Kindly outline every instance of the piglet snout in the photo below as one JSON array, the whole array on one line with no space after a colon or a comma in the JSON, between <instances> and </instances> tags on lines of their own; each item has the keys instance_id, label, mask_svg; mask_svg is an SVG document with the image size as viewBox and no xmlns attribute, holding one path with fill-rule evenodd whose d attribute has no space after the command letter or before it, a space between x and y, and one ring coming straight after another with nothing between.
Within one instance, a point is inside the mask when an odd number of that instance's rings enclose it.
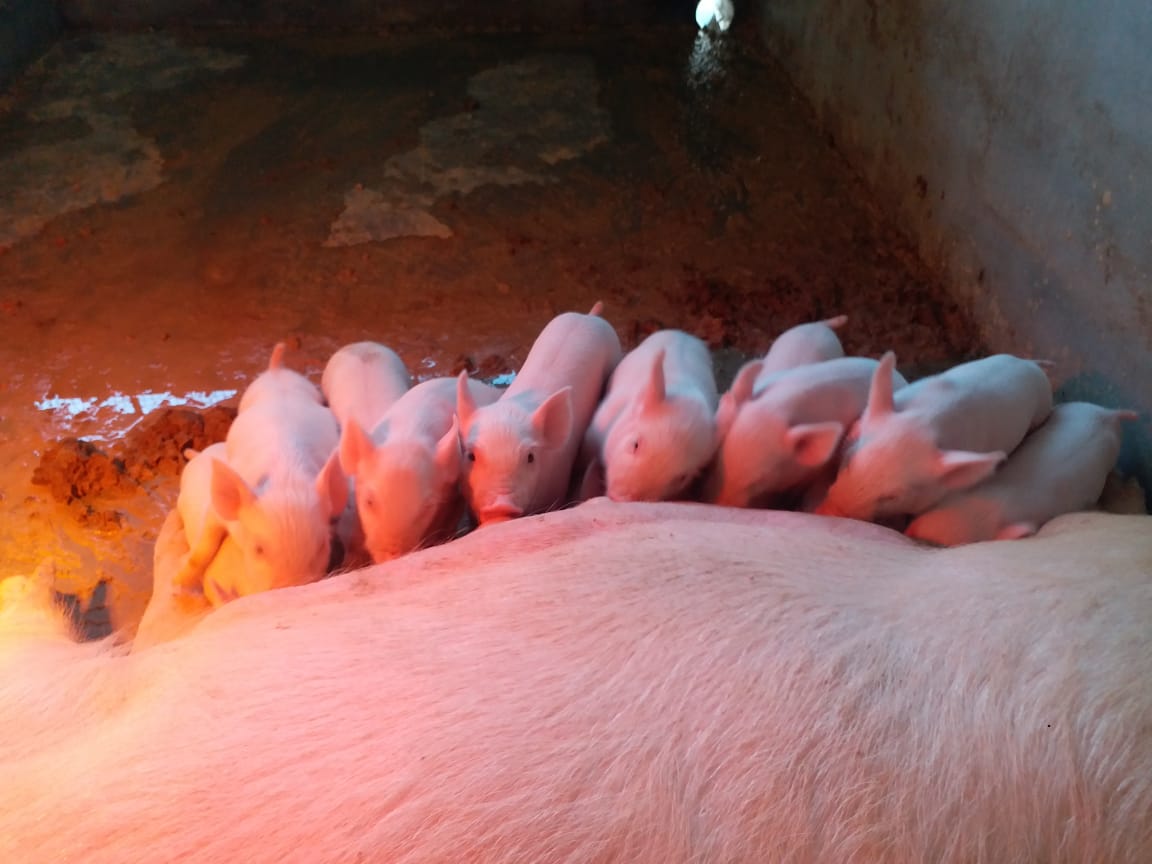
<instances>
[{"instance_id":1,"label":"piglet snout","mask_svg":"<svg viewBox=\"0 0 1152 864\"><path fill-rule=\"evenodd\" d=\"M500 495L494 499L477 514L478 519L481 525L509 520L520 517L523 513L523 508L516 504L510 495Z\"/></svg>"}]
</instances>

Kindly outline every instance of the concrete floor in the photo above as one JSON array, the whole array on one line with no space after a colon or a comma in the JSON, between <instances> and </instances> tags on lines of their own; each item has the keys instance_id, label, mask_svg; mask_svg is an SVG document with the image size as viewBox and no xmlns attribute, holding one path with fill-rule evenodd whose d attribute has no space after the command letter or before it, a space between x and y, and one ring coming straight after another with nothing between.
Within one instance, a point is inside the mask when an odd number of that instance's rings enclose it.
<instances>
[{"instance_id":1,"label":"concrete floor","mask_svg":"<svg viewBox=\"0 0 1152 864\"><path fill-rule=\"evenodd\" d=\"M0 330L0 359L7 369L0 413L0 575L26 573L48 560L61 592L88 600L99 585L89 622L96 629L133 628L149 595L151 543L176 492L174 469L86 488L33 485L33 472L52 443L74 435L129 463L141 447L180 448L182 431L132 438L165 405L235 404L234 393L264 365L275 341L290 340L290 364L317 377L328 355L342 343L370 337L396 348L419 377L448 374L468 364L487 377L514 370L549 317L601 301L628 347L657 326L695 331L715 346L722 380L740 357L763 351L778 332L800 322L848 313L843 339L849 352L874 356L891 347L913 375L981 353L972 325L917 259L895 225L887 224L779 73L746 36L704 37L688 19L683 25L583 34L333 37L143 34L69 36L0 102Z\"/></svg>"}]
</instances>

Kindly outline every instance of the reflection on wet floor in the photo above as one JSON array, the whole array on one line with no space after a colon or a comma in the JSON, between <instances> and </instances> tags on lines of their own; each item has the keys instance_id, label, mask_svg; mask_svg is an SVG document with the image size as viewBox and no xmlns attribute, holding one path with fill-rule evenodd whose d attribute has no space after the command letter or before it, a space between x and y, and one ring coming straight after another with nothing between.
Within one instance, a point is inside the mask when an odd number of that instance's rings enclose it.
<instances>
[{"instance_id":1,"label":"reflection on wet floor","mask_svg":"<svg viewBox=\"0 0 1152 864\"><path fill-rule=\"evenodd\" d=\"M226 411L280 340L290 343L289 365L317 379L328 357L344 343L370 338L395 348L418 379L463 370L506 384L549 317L600 302L628 347L661 326L700 334L729 366L794 324L848 313L842 337L849 352L874 356L891 347L906 365L929 366L979 353L974 330L897 232L878 217L861 185L809 121L808 113L748 32L701 33L687 14L681 25L582 33L262 38L245 33L76 34L55 47L0 103L0 238L0 360L9 372L0 393L0 574L30 573L45 556L55 559L58 589L83 598L102 583L113 626L132 626L150 591L151 541L175 495L174 461L188 440L208 440L188 411ZM130 474L104 496L31 478L46 457L61 465L91 452L69 436L105 447L100 470Z\"/></svg>"}]
</instances>

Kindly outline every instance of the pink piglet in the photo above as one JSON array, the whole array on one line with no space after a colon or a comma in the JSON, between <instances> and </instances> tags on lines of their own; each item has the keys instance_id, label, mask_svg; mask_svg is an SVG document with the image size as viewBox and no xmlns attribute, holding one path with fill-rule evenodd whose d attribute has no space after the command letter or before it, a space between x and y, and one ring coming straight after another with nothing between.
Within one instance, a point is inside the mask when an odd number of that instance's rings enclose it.
<instances>
[{"instance_id":1,"label":"pink piglet","mask_svg":"<svg viewBox=\"0 0 1152 864\"><path fill-rule=\"evenodd\" d=\"M937 545L950 546L989 540L1016 539L1034 534L1044 523L1064 513L1087 509L1097 503L1119 454L1122 436L1121 421L1138 419L1136 412L1108 409L1088 402L1059 403L1041 426L1029 434L996 473L976 486L949 494L928 511L915 518L905 531L908 536Z\"/></svg>"},{"instance_id":2,"label":"pink piglet","mask_svg":"<svg viewBox=\"0 0 1152 864\"><path fill-rule=\"evenodd\" d=\"M499 400L489 405L477 405L470 394L466 371L458 380L457 412L464 455L462 489L471 510L481 526L564 506L568 501L570 481L578 450L607 383L623 352L615 329L599 315L602 307L598 302L589 314L564 313L551 320L537 337L517 376Z\"/></svg>"}]
</instances>

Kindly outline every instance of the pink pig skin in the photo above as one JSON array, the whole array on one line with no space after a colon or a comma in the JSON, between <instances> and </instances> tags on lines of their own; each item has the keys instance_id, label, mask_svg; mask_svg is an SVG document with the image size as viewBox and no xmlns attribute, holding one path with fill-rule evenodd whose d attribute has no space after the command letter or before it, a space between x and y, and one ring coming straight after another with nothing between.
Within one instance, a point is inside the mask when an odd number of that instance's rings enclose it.
<instances>
[{"instance_id":1,"label":"pink pig skin","mask_svg":"<svg viewBox=\"0 0 1152 864\"><path fill-rule=\"evenodd\" d=\"M333 354L326 365L321 380L321 389L342 430L350 420L355 420L363 431L373 429L387 411L411 386L411 374L400 357L390 348L375 342L363 341L344 346Z\"/></svg>"},{"instance_id":2,"label":"pink pig skin","mask_svg":"<svg viewBox=\"0 0 1152 864\"><path fill-rule=\"evenodd\" d=\"M486 406L474 405L466 388L467 374L461 372L457 400L461 439L465 456L462 488L469 506L480 526L560 507L568 503L570 481L576 456L608 379L622 356L620 341L613 327L599 315L601 304L597 302L590 314L564 313L551 320L536 339L519 373L498 401Z\"/></svg>"},{"instance_id":3,"label":"pink pig skin","mask_svg":"<svg viewBox=\"0 0 1152 864\"><path fill-rule=\"evenodd\" d=\"M847 429L861 415L868 398L869 388L880 364L869 358L852 357L831 359L765 375L762 360L746 364L737 375L730 390L721 398L717 418L720 446L704 482L702 496L707 501L728 506L746 507L765 502L766 497L795 489L817 479L836 454ZM892 388L898 390L906 385L905 379L893 369L888 370Z\"/></svg>"},{"instance_id":4,"label":"pink pig skin","mask_svg":"<svg viewBox=\"0 0 1152 864\"><path fill-rule=\"evenodd\" d=\"M1052 387L1044 370L1035 362L1002 353L953 367L944 373L921 379L894 394L884 383L888 379L879 369L872 385L868 406L846 441L838 475L818 513L868 520L923 513L951 491L970 487L991 475L1031 430L1042 424L1053 408ZM895 368L895 356L890 351L881 362L885 369Z\"/></svg>"},{"instance_id":5,"label":"pink pig skin","mask_svg":"<svg viewBox=\"0 0 1152 864\"><path fill-rule=\"evenodd\" d=\"M607 496L618 501L664 501L680 496L710 460L716 449L715 416L718 396L710 352L703 340L677 329L654 332L619 362L610 378L605 397L597 409L585 436L584 449L591 456L586 471L603 471Z\"/></svg>"},{"instance_id":6,"label":"pink pig skin","mask_svg":"<svg viewBox=\"0 0 1152 864\"><path fill-rule=\"evenodd\" d=\"M944 547L1000 539L1015 539L1032 535L1046 522L1062 514L1092 507L1098 501L1118 457L1122 439L1121 421L1138 419L1134 412L1107 409L1091 403L1073 402L1056 405L1043 424L1030 433L995 474L972 488L949 494L930 510L913 520L906 530L908 536Z\"/></svg>"},{"instance_id":7,"label":"pink pig skin","mask_svg":"<svg viewBox=\"0 0 1152 864\"><path fill-rule=\"evenodd\" d=\"M843 357L844 353L842 345L835 331L847 322L849 316L841 315L821 321L802 324L785 331L777 337L762 360L762 373L767 375L810 364Z\"/></svg>"},{"instance_id":8,"label":"pink pig skin","mask_svg":"<svg viewBox=\"0 0 1152 864\"><path fill-rule=\"evenodd\" d=\"M621 504L599 499L574 508L513 521L369 569L229 603L156 649L70 641L46 613L50 592L25 592L41 606L23 614L21 592L0 591L0 861L18 864L461 864L1008 864L1147 864L1152 858L1152 534L1150 517L1081 514L1059 517L1030 541L932 550L866 522L688 504ZM156 540L157 570L165 573L183 555L177 512Z\"/></svg>"},{"instance_id":9,"label":"pink pig skin","mask_svg":"<svg viewBox=\"0 0 1152 864\"><path fill-rule=\"evenodd\" d=\"M281 341L274 346L267 369L255 378L242 394L238 410L244 411L261 401L301 400L319 405L323 404L323 396L319 388L305 376L287 367L283 361L288 347Z\"/></svg>"},{"instance_id":10,"label":"pink pig skin","mask_svg":"<svg viewBox=\"0 0 1152 864\"><path fill-rule=\"evenodd\" d=\"M369 435L353 419L343 431L340 450L341 467L353 480L356 508L369 554L378 563L452 538L463 515L464 501L459 489L462 458L456 419L458 381L454 378L436 378L416 385L393 404ZM503 391L471 378L467 383L472 403L478 407L494 403Z\"/></svg>"},{"instance_id":11,"label":"pink pig skin","mask_svg":"<svg viewBox=\"0 0 1152 864\"><path fill-rule=\"evenodd\" d=\"M244 563L244 583L233 587L238 595L312 581L325 576L331 549L331 524L344 510L348 495L347 481L338 463L339 430L331 410L290 390L279 394L268 393L238 412L226 436L226 459L211 459L210 518L172 585L178 590L202 591L204 574L227 535L239 545Z\"/></svg>"}]
</instances>

